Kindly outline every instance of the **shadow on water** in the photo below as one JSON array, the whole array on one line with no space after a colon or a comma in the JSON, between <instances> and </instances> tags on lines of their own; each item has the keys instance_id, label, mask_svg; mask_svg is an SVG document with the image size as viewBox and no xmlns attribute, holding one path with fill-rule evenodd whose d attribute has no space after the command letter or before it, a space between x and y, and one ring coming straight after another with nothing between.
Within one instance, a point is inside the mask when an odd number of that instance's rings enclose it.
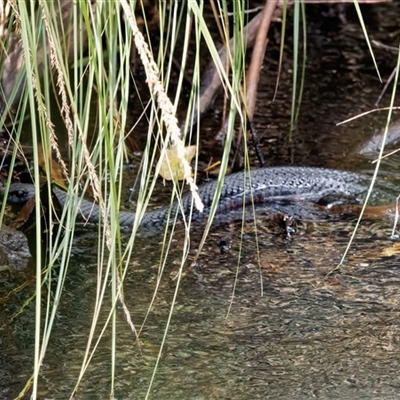
<instances>
[{"instance_id":1,"label":"shadow on water","mask_svg":"<svg viewBox=\"0 0 400 400\"><path fill-rule=\"evenodd\" d=\"M276 224L263 220L257 223L257 236L251 224L246 224L243 234L240 222L222 223L213 227L195 270L186 265L167 338L150 397L154 399L242 399L246 398L301 399L386 399L397 398L400 385L399 317L400 277L398 257L383 255L393 244L389 239L391 228L386 221L364 220L341 271L326 276L339 262L351 235L355 219L314 222L299 220L297 233L290 241ZM339 121L373 106L380 89L357 20L350 17L346 25L336 21L328 31L319 17L310 22L308 71L304 101L294 141L287 143L291 75L284 71L277 101L271 103L278 44L270 42L266 60L272 67L266 68L258 99L257 131L265 133L262 139L266 158L272 164L315 165L365 171L374 168L350 152L366 134L383 125L385 117L375 115L341 127L333 126ZM78 377L89 333L95 298L97 266L96 247L90 238L87 243L79 241L73 253L64 292L46 358L42 367L39 398L68 398ZM117 320L116 399L144 398L155 365L177 282L175 278L182 255L182 232L177 233L155 301L138 343L119 308ZM3 327L0 349L0 398L11 398L20 391L25 380L31 375L35 310L32 302L14 322ZM144 321L157 281L161 241L157 238L138 238L129 271L125 280L125 298L136 328ZM111 366L110 355L111 332L108 328L94 355L76 399L108 399ZM2 323L15 313L34 290L33 283L1 304ZM21 276L0 275L1 298L21 284ZM376 26L382 26L387 14L383 6L374 6L366 13ZM383 173L391 179L398 173L398 158L384 162ZM191 233L191 259L202 235L199 227ZM210 134L218 129L213 118L205 118L204 131ZM111 306L106 297L100 318L98 334ZM392 60L378 50L376 57L388 70ZM229 236L230 251L221 254L218 244ZM291 60L289 52L284 70L291 70ZM398 13L399 7L391 4L388 13ZM389 36L377 30L376 35L383 40ZM202 151L207 152L207 141Z\"/></svg>"}]
</instances>

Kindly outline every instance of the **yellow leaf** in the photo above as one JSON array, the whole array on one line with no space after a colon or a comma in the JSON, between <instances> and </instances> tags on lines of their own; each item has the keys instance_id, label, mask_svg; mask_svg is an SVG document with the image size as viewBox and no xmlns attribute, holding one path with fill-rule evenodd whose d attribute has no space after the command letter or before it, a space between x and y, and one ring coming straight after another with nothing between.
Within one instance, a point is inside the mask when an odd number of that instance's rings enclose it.
<instances>
[{"instance_id":1,"label":"yellow leaf","mask_svg":"<svg viewBox=\"0 0 400 400\"><path fill-rule=\"evenodd\" d=\"M176 147L172 147L166 150L161 156L161 162L160 175L166 180L180 180L184 179L184 170L182 160L178 156ZM197 146L194 145L185 147L184 152L184 158L190 163L196 153Z\"/></svg>"}]
</instances>

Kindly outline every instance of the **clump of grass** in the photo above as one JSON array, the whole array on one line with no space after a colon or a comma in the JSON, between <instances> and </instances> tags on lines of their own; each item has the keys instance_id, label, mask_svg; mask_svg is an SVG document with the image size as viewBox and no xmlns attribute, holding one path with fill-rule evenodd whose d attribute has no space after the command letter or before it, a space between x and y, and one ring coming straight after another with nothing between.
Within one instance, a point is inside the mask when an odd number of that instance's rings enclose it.
<instances>
[{"instance_id":1,"label":"clump of grass","mask_svg":"<svg viewBox=\"0 0 400 400\"><path fill-rule=\"evenodd\" d=\"M98 232L98 254L97 291L91 328L88 334L88 343L76 389L84 378L86 370L102 336L96 337L95 333L106 292L111 290L112 306L108 319L101 332L111 325L112 333L111 356L114 371L117 338L115 308L118 301L122 303L129 319L129 312L123 298L123 280L131 264L130 260L134 251L135 235L141 217L145 211L160 167L156 161L160 153L172 145L180 158L187 140L200 143L199 130L190 130L190 135L179 130L176 112L183 89L184 69L179 72L177 91L171 100L166 94L169 78L165 71L170 71L179 46L183 43L182 66L189 60L189 42L193 52L193 87L187 112L188 120L199 97L200 75L200 50L205 40L231 98L227 143L223 163L226 168L234 128L234 121L239 108L239 95L243 72L244 48L235 51L232 79L219 60L218 52L208 29L202 7L193 2L183 5L178 2L169 4L159 3L160 39L157 55L152 47L149 34L138 29L132 4L128 2L97 2L95 8L87 2L50 2L39 0L34 7L25 2L12 3L14 25L8 32L6 43L18 43L13 54L21 61L21 68L16 69L13 93L4 93L6 111L12 106L15 113L10 133L18 140L24 118L28 113L33 151L32 177L38 194L43 162L38 157L40 146L43 150L44 168L49 186L52 180L52 158L56 159L68 185L70 202L57 222L63 226L62 232L54 233L50 223L50 248L42 248L39 240L36 252L36 299L35 348L32 384L33 398L37 398L40 367L44 362L58 306L62 300L63 288L70 266L70 255L81 193L90 185L101 209L102 219ZM128 130L129 96L134 90L135 77L131 73L131 55L138 51L148 84L148 93L137 93L139 97L151 99L145 107L148 120L147 145L144 150L137 206L137 221L125 249L122 249L118 215L121 202L122 172L126 151L124 141ZM186 181L190 185L197 207L201 207L190 165L183 161ZM180 268L177 275L181 277L190 244L190 227L189 223ZM40 203L37 195L36 204L36 234L39 238L43 229L40 222ZM57 133L62 128L67 134L69 157L64 159L66 142L60 145ZM53 287L53 296L42 294L42 286ZM227 21L225 4L219 11L223 21ZM242 19L240 24L235 26L234 35L239 35L243 24ZM48 265L41 265L44 252L48 252ZM114 373L112 372L110 394L114 392ZM60 115L63 127L55 122ZM53 270L57 265L57 277L55 281ZM40 308L44 300L47 305L45 309ZM169 331L166 325L164 339ZM47 273L40 274L45 266ZM231 33L226 30L226 40Z\"/></svg>"}]
</instances>

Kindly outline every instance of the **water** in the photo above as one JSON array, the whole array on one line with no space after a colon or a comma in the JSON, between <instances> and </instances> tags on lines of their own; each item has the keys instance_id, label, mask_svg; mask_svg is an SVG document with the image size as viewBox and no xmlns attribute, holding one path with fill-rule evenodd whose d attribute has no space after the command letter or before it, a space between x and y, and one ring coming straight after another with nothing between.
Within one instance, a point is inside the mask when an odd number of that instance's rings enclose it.
<instances>
[{"instance_id":1,"label":"water","mask_svg":"<svg viewBox=\"0 0 400 400\"><path fill-rule=\"evenodd\" d=\"M251 227L247 228L242 239L236 226L213 229L194 270L187 264L151 395L155 399L192 398L196 399L243 398L396 398L400 358L398 350L398 326L400 294L399 284L400 274L396 259L382 254L394 244L388 239L388 226L382 222L370 221L363 226L340 272L326 276L339 262L352 230L352 222L299 223L298 232L290 242L279 227L262 221L256 238ZM92 256L81 256L72 263L51 344L42 371L40 398L47 398L60 392L62 398L71 391L77 378L86 342L94 302L96 265ZM129 399L143 398L147 389L171 307L181 252L176 248L171 255L154 304L138 343L127 325L121 308L117 314L117 375L116 398ZM155 289L158 266L156 254L159 244L155 241L141 245L125 282L125 299L137 329L143 320ZM107 329L76 398L106 398L109 388L111 332ZM33 308L19 318L13 338L20 353L32 348L31 338L33 326ZM221 255L218 244L229 233L231 250ZM99 326L104 322L109 306L106 298ZM16 377L23 378L23 368Z\"/></svg>"}]
</instances>

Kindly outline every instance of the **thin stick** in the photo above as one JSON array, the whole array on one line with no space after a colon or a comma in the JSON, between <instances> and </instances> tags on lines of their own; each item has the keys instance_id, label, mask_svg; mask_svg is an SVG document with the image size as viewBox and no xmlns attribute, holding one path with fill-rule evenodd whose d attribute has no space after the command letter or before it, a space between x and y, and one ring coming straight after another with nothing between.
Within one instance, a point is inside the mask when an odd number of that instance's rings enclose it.
<instances>
[{"instance_id":1,"label":"thin stick","mask_svg":"<svg viewBox=\"0 0 400 400\"><path fill-rule=\"evenodd\" d=\"M261 15L261 19L255 41L250 65L247 74L247 114L250 121L252 122L255 108L260 71L264 57L267 40L267 36L275 10L277 6L277 2L273 0L266 1L266 3Z\"/></svg>"}]
</instances>

